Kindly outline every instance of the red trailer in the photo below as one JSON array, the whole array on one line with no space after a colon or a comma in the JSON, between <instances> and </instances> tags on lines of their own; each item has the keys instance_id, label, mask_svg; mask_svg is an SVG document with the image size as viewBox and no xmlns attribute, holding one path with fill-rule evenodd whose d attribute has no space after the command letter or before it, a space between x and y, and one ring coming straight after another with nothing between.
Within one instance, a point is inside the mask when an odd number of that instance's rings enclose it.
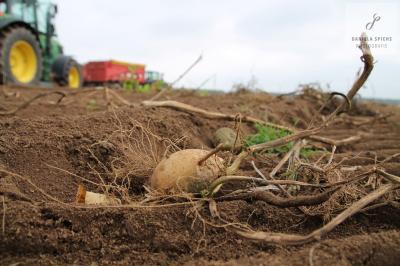
<instances>
[{"instance_id":1,"label":"red trailer","mask_svg":"<svg viewBox=\"0 0 400 266\"><path fill-rule=\"evenodd\" d=\"M101 61L91 62L87 63L84 67L84 78L85 84L93 84L97 85L109 83L120 83L127 80L137 80L141 84L145 84L145 65L141 64L134 64L112 60L108 61Z\"/></svg>"}]
</instances>

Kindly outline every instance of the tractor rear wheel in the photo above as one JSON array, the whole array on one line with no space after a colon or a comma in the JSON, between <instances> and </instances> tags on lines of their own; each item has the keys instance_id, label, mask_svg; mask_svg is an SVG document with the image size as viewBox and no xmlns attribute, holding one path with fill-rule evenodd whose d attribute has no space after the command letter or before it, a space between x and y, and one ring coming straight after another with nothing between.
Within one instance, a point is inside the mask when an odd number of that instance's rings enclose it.
<instances>
[{"instance_id":1,"label":"tractor rear wheel","mask_svg":"<svg viewBox=\"0 0 400 266\"><path fill-rule=\"evenodd\" d=\"M61 86L67 86L74 89L82 87L83 77L81 67L75 60L68 56L60 56L54 61L52 68L52 73L54 81Z\"/></svg>"},{"instance_id":2,"label":"tractor rear wheel","mask_svg":"<svg viewBox=\"0 0 400 266\"><path fill-rule=\"evenodd\" d=\"M36 84L40 81L42 74L42 56L39 44L34 34L26 28L20 27L18 28L10 28L5 30L0 33L2 35L0 39L0 81L2 84L7 83L11 83L23 85L32 85Z\"/></svg>"}]
</instances>

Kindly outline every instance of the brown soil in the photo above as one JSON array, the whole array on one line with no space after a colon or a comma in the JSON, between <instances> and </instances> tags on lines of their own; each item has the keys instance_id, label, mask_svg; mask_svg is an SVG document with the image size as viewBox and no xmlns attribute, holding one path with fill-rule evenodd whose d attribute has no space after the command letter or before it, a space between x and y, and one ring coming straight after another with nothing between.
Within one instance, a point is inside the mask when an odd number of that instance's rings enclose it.
<instances>
[{"instance_id":1,"label":"brown soil","mask_svg":"<svg viewBox=\"0 0 400 266\"><path fill-rule=\"evenodd\" d=\"M356 215L327 235L322 241L295 247L280 247L246 240L225 229L206 226L204 231L203 224L189 213L190 206L177 206L154 208L98 208L82 209L63 204L74 202L78 184L82 183L81 176L99 184L99 173L105 182L110 182L112 166L126 166L121 158L128 157L135 170L126 174L131 181L130 196L138 201L144 199L144 187L151 172L148 168L156 163L149 162L141 152L127 154L121 147L116 132L129 128L134 137L141 138L139 125L146 125L155 135L175 141L178 148L213 148L212 134L220 127L234 127L234 122L212 120L167 108L125 107L107 110L103 92L88 92L66 97L60 104L54 104L58 96L42 98L13 116L0 116L0 167L22 177L4 173L0 173L0 217L4 217L0 234L0 265L92 264L129 264L160 265L172 264L205 265L305 265L311 262L315 265L397 265L400 258L400 210L390 205ZM342 118L321 135L339 139L362 133L363 138L360 142L338 148L335 162L346 158L343 167L360 166L364 169L374 165L375 160L381 160L400 151L400 107L368 103L357 104L347 119ZM167 98L210 110L232 114L239 113L282 124L304 128L319 108L319 102L309 97L276 97L263 93L251 93L245 92L204 96L188 91L178 91L167 94ZM323 225L323 216L306 217L295 215L294 210L278 208L263 202L233 201L218 203L219 212L229 221L248 223L254 230L306 234ZM0 97L0 108L11 110L43 89L23 89L6 87ZM275 155L268 155L266 159L254 158L262 171L271 171L278 160ZM126 99L138 103L152 95L127 92L117 92ZM400 175L400 156L383 165L392 174ZM256 176L250 165L246 163L240 171ZM379 114L394 113L387 119L373 121ZM242 124L244 134L254 132L253 126ZM208 209L201 210L203 218L211 218ZM89 190L101 192L98 186L87 184ZM358 126L348 121L370 121ZM60 201L50 200L38 188ZM36 187L24 180L28 177Z\"/></svg>"}]
</instances>

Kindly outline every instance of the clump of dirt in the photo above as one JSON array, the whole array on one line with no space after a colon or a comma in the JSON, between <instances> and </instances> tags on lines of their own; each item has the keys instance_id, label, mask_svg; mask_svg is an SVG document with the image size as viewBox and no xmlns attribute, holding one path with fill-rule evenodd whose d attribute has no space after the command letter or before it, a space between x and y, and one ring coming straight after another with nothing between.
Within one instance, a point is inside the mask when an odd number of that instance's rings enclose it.
<instances>
[{"instance_id":1,"label":"clump of dirt","mask_svg":"<svg viewBox=\"0 0 400 266\"><path fill-rule=\"evenodd\" d=\"M55 104L56 97L43 98L11 117L0 117L0 216L4 217L0 241L0 264L89 264L93 262L128 264L227 264L231 265L270 264L307 264L311 259L314 264L339 263L346 265L376 264L395 265L399 252L400 211L396 205L388 205L358 214L328 234L324 241L293 247L278 247L243 239L226 228L208 225L201 218L212 221L208 208L200 208L196 215L191 205L181 205L142 207L128 205L121 208L81 208L63 204L74 202L77 185L83 183L90 191L103 192L106 184L126 188L118 191L134 202L144 200L148 179L155 165L165 156L174 151L190 148L213 149L213 132L222 127L235 128L235 121L215 120L166 108L143 107L138 104L152 95L116 91L120 96L136 105L110 109L102 94L95 91L68 97L59 104ZM400 113L398 108L368 103L357 108L370 111L355 112L341 117L335 125L325 130L322 135L338 139L363 133L363 141L339 147L332 161L353 174L374 167L375 163L400 152ZM175 91L167 93L166 97L212 111L234 114L238 113L297 128L305 128L320 108L322 102L309 96L275 97L265 93L244 92L201 96L193 92ZM255 230L288 233L310 233L324 224L326 208L310 209L315 215L303 216L294 208L279 208L261 201L236 201L218 203L218 211L224 219L233 223L247 224ZM256 176L251 160L264 172L270 172L282 155L264 154L250 159L242 165L241 173ZM0 97L0 101L6 110L16 106L42 90L34 89L3 88L9 93ZM400 158L396 157L383 166L393 174L398 174ZM255 129L249 124L241 123L243 134L255 133ZM345 191L335 197L353 201ZM394 113L386 119L376 119L380 114ZM302 176L314 176L311 170L302 170ZM329 156L320 162L328 163ZM110 187L109 192L118 193Z\"/></svg>"}]
</instances>

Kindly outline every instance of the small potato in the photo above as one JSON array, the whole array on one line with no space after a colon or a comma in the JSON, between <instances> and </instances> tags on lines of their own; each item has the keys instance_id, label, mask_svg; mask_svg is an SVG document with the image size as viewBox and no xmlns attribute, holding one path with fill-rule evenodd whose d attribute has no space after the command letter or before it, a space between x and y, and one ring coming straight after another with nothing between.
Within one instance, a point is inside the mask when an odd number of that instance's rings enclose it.
<instances>
[{"instance_id":1,"label":"small potato","mask_svg":"<svg viewBox=\"0 0 400 266\"><path fill-rule=\"evenodd\" d=\"M173 153L170 157L161 161L155 169L150 179L150 185L152 188L161 192L190 192L192 193L199 192L204 189L215 179L221 174L224 168L223 159L215 155L213 155L200 165L197 163L209 153L209 151L198 149L187 149Z\"/></svg>"},{"instance_id":2,"label":"small potato","mask_svg":"<svg viewBox=\"0 0 400 266\"><path fill-rule=\"evenodd\" d=\"M103 194L86 191L86 189L83 185L79 185L78 188L76 198L76 203L83 203L87 205L120 205L121 201L118 199L114 197Z\"/></svg>"},{"instance_id":3,"label":"small potato","mask_svg":"<svg viewBox=\"0 0 400 266\"><path fill-rule=\"evenodd\" d=\"M119 199L105 195L106 194L103 194L91 192L87 191L89 192L86 192L85 202L83 202L87 205L120 205L121 203L121 201Z\"/></svg>"},{"instance_id":4,"label":"small potato","mask_svg":"<svg viewBox=\"0 0 400 266\"><path fill-rule=\"evenodd\" d=\"M241 148L241 143L242 141L239 135L238 137L236 132L231 128L223 127L221 128L220 128L214 133L213 138L213 142L215 146L218 146L219 144L223 144L223 148L227 150L235 149L236 150L240 150Z\"/></svg>"}]
</instances>

